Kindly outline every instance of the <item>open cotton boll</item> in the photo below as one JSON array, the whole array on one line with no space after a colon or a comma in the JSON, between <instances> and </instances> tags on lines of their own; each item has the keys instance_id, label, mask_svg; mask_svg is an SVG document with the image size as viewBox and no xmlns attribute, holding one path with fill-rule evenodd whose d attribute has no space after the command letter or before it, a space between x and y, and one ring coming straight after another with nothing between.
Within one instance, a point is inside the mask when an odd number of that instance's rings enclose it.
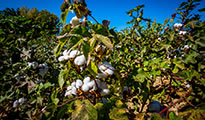
<instances>
[{"instance_id":1,"label":"open cotton boll","mask_svg":"<svg viewBox=\"0 0 205 120\"><path fill-rule=\"evenodd\" d=\"M68 86L67 89L68 92L70 90L74 87L72 86Z\"/></svg>"},{"instance_id":2,"label":"open cotton boll","mask_svg":"<svg viewBox=\"0 0 205 120\"><path fill-rule=\"evenodd\" d=\"M80 54L80 51L76 50L72 50L69 55L69 58L75 58L75 56Z\"/></svg>"},{"instance_id":3,"label":"open cotton boll","mask_svg":"<svg viewBox=\"0 0 205 120\"><path fill-rule=\"evenodd\" d=\"M65 60L64 56L60 56L58 59L59 62L60 60L60 62Z\"/></svg>"},{"instance_id":4,"label":"open cotton boll","mask_svg":"<svg viewBox=\"0 0 205 120\"><path fill-rule=\"evenodd\" d=\"M85 77L83 81L84 85L85 84L89 83L91 79L89 78L91 77Z\"/></svg>"},{"instance_id":5,"label":"open cotton boll","mask_svg":"<svg viewBox=\"0 0 205 120\"><path fill-rule=\"evenodd\" d=\"M86 84L85 83L82 87L82 89L85 93L86 92L89 90L89 86Z\"/></svg>"},{"instance_id":6,"label":"open cotton boll","mask_svg":"<svg viewBox=\"0 0 205 120\"><path fill-rule=\"evenodd\" d=\"M68 91L66 91L65 96L73 95L72 94L72 90Z\"/></svg>"},{"instance_id":7,"label":"open cotton boll","mask_svg":"<svg viewBox=\"0 0 205 120\"><path fill-rule=\"evenodd\" d=\"M86 63L86 59L84 55L79 55L81 56L76 57L74 61L75 64L79 66L80 66Z\"/></svg>"},{"instance_id":8,"label":"open cotton boll","mask_svg":"<svg viewBox=\"0 0 205 120\"><path fill-rule=\"evenodd\" d=\"M68 49L67 51L66 49L63 53L63 56L67 56L69 53Z\"/></svg>"},{"instance_id":9,"label":"open cotton boll","mask_svg":"<svg viewBox=\"0 0 205 120\"><path fill-rule=\"evenodd\" d=\"M91 82L87 83L88 87L91 88L94 86L95 86L95 81L93 79Z\"/></svg>"},{"instance_id":10,"label":"open cotton boll","mask_svg":"<svg viewBox=\"0 0 205 120\"><path fill-rule=\"evenodd\" d=\"M107 62L104 62L103 65L104 65L110 69L113 70L115 70L114 66L113 68L112 65Z\"/></svg>"},{"instance_id":11,"label":"open cotton boll","mask_svg":"<svg viewBox=\"0 0 205 120\"><path fill-rule=\"evenodd\" d=\"M14 108L15 108L19 106L19 103L17 99L15 102L14 100L13 107Z\"/></svg>"},{"instance_id":12,"label":"open cotton boll","mask_svg":"<svg viewBox=\"0 0 205 120\"><path fill-rule=\"evenodd\" d=\"M71 85L72 87L76 87L76 82L72 82Z\"/></svg>"},{"instance_id":13,"label":"open cotton boll","mask_svg":"<svg viewBox=\"0 0 205 120\"><path fill-rule=\"evenodd\" d=\"M70 22L71 25L72 23L72 26L76 26L80 24L80 20L81 19L77 18L77 16L76 16L72 18Z\"/></svg>"},{"instance_id":14,"label":"open cotton boll","mask_svg":"<svg viewBox=\"0 0 205 120\"><path fill-rule=\"evenodd\" d=\"M180 31L179 33L180 35L184 35L187 34L187 31Z\"/></svg>"},{"instance_id":15,"label":"open cotton boll","mask_svg":"<svg viewBox=\"0 0 205 120\"><path fill-rule=\"evenodd\" d=\"M183 26L181 23L175 23L174 26L175 27L179 28Z\"/></svg>"},{"instance_id":16,"label":"open cotton boll","mask_svg":"<svg viewBox=\"0 0 205 120\"><path fill-rule=\"evenodd\" d=\"M24 98L20 98L18 101L20 105L23 105L26 101L26 99Z\"/></svg>"},{"instance_id":17,"label":"open cotton boll","mask_svg":"<svg viewBox=\"0 0 205 120\"><path fill-rule=\"evenodd\" d=\"M68 60L69 58L69 56L67 54L65 57L64 55L64 60Z\"/></svg>"},{"instance_id":18,"label":"open cotton boll","mask_svg":"<svg viewBox=\"0 0 205 120\"><path fill-rule=\"evenodd\" d=\"M103 65L98 65L98 69L99 67L100 71L103 71L107 69L108 68Z\"/></svg>"},{"instance_id":19,"label":"open cotton boll","mask_svg":"<svg viewBox=\"0 0 205 120\"><path fill-rule=\"evenodd\" d=\"M108 89L103 89L100 93L102 94L100 95L105 95L109 93L111 91Z\"/></svg>"},{"instance_id":20,"label":"open cotton boll","mask_svg":"<svg viewBox=\"0 0 205 120\"><path fill-rule=\"evenodd\" d=\"M108 69L104 72L109 75L113 75L114 73L114 71L110 69Z\"/></svg>"},{"instance_id":21,"label":"open cotton boll","mask_svg":"<svg viewBox=\"0 0 205 120\"><path fill-rule=\"evenodd\" d=\"M100 78L107 78L107 74L103 73L98 73L99 74L95 77L102 79Z\"/></svg>"},{"instance_id":22,"label":"open cotton boll","mask_svg":"<svg viewBox=\"0 0 205 120\"><path fill-rule=\"evenodd\" d=\"M77 80L76 81L76 88L79 89L83 84L83 82L79 79Z\"/></svg>"},{"instance_id":23,"label":"open cotton boll","mask_svg":"<svg viewBox=\"0 0 205 120\"><path fill-rule=\"evenodd\" d=\"M72 94L75 95L76 95L76 90L77 90L74 86L72 89Z\"/></svg>"}]
</instances>

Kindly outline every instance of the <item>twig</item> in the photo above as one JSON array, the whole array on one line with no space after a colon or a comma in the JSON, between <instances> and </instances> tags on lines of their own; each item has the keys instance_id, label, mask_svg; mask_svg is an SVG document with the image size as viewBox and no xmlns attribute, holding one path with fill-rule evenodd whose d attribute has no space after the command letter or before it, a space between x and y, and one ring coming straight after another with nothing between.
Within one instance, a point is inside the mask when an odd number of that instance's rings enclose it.
<instances>
[{"instance_id":1,"label":"twig","mask_svg":"<svg viewBox=\"0 0 205 120\"><path fill-rule=\"evenodd\" d=\"M174 105L180 102L185 98L186 98L191 94L192 90L191 90L188 92L187 93L184 97L182 97L178 100L169 106L165 108L161 111L160 111L159 115L160 115L164 112L166 111Z\"/></svg>"},{"instance_id":2,"label":"twig","mask_svg":"<svg viewBox=\"0 0 205 120\"><path fill-rule=\"evenodd\" d=\"M98 25L99 23L90 13L89 15L90 17L95 20L95 21Z\"/></svg>"},{"instance_id":3,"label":"twig","mask_svg":"<svg viewBox=\"0 0 205 120\"><path fill-rule=\"evenodd\" d=\"M84 97L82 96L74 98L73 98L62 104L57 106L57 107L61 107L70 102L77 99L82 99Z\"/></svg>"}]
</instances>

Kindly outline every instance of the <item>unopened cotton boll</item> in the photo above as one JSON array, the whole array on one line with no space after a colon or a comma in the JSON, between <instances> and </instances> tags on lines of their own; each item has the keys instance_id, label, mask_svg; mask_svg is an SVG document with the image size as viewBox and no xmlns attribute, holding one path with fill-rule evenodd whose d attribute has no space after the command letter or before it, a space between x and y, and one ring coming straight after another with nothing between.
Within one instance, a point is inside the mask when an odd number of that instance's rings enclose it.
<instances>
[{"instance_id":1,"label":"unopened cotton boll","mask_svg":"<svg viewBox=\"0 0 205 120\"><path fill-rule=\"evenodd\" d=\"M76 81L76 88L79 89L83 84L83 82L79 79L77 80Z\"/></svg>"},{"instance_id":2,"label":"unopened cotton boll","mask_svg":"<svg viewBox=\"0 0 205 120\"><path fill-rule=\"evenodd\" d=\"M72 26L76 26L80 24L80 20L81 19L77 18L77 16L76 16L72 18L70 22L71 25L72 23Z\"/></svg>"},{"instance_id":3,"label":"unopened cotton boll","mask_svg":"<svg viewBox=\"0 0 205 120\"><path fill-rule=\"evenodd\" d=\"M74 61L74 62L76 65L81 66L85 64L86 63L86 59L84 55L79 55L81 56L76 57Z\"/></svg>"},{"instance_id":4,"label":"unopened cotton boll","mask_svg":"<svg viewBox=\"0 0 205 120\"><path fill-rule=\"evenodd\" d=\"M60 56L58 59L59 62L60 60L60 62L65 60L64 56Z\"/></svg>"},{"instance_id":5,"label":"unopened cotton boll","mask_svg":"<svg viewBox=\"0 0 205 120\"><path fill-rule=\"evenodd\" d=\"M89 83L91 79L89 78L91 77L86 77L85 79L84 77L83 83L85 84Z\"/></svg>"}]
</instances>

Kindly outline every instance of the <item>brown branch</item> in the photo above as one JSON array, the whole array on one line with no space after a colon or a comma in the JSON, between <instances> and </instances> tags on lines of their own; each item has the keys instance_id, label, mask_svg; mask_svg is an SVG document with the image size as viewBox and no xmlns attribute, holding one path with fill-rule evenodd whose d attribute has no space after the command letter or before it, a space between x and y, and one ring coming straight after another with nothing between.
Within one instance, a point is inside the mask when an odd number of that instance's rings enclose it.
<instances>
[{"instance_id":1,"label":"brown branch","mask_svg":"<svg viewBox=\"0 0 205 120\"><path fill-rule=\"evenodd\" d=\"M57 106L57 107L61 107L70 102L77 99L82 99L84 97L82 96L78 96L80 97L73 98L62 104Z\"/></svg>"},{"instance_id":2,"label":"brown branch","mask_svg":"<svg viewBox=\"0 0 205 120\"><path fill-rule=\"evenodd\" d=\"M94 19L97 24L101 24L90 14L88 15L93 19Z\"/></svg>"}]
</instances>

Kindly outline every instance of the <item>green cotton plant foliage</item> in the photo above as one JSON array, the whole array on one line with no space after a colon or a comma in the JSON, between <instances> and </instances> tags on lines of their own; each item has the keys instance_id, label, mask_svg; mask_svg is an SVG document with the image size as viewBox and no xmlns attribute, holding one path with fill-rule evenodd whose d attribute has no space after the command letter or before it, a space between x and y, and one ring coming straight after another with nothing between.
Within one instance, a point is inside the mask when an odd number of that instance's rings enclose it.
<instances>
[{"instance_id":1,"label":"green cotton plant foliage","mask_svg":"<svg viewBox=\"0 0 205 120\"><path fill-rule=\"evenodd\" d=\"M74 104L75 108L75 110L72 114L72 120L83 120L81 119L90 120L97 120L98 118L98 114L96 109L92 105L89 101L90 100L84 100L82 101L76 100Z\"/></svg>"}]
</instances>

